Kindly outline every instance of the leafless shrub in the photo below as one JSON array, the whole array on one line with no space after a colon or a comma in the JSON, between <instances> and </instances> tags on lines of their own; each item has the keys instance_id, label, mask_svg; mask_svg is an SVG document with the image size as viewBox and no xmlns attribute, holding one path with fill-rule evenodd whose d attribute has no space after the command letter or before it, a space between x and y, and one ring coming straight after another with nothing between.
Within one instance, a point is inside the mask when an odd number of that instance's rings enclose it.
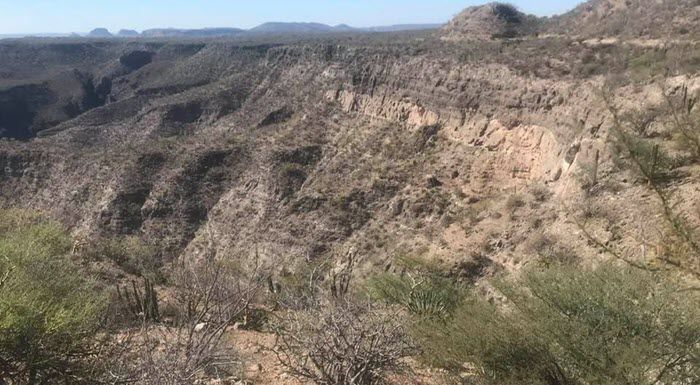
<instances>
[{"instance_id":1,"label":"leafless shrub","mask_svg":"<svg viewBox=\"0 0 700 385\"><path fill-rule=\"evenodd\" d=\"M546 185L542 184L536 184L530 187L530 194L534 197L535 201L540 203L545 202L551 198L552 193Z\"/></svg>"},{"instance_id":2,"label":"leafless shrub","mask_svg":"<svg viewBox=\"0 0 700 385\"><path fill-rule=\"evenodd\" d=\"M538 233L531 238L527 245L527 247L531 253L537 255L540 259L541 263L547 266L557 264L572 264L577 260L575 252L570 248L562 244L558 238L550 234L544 233Z\"/></svg>"},{"instance_id":3,"label":"leafless shrub","mask_svg":"<svg viewBox=\"0 0 700 385\"><path fill-rule=\"evenodd\" d=\"M698 102L700 99L700 91L690 92L687 86L684 86L675 92L671 92L667 90L663 90L663 95L665 99L668 112L669 110L671 132L680 148L689 152L692 158L696 161L700 160L700 108L698 108Z\"/></svg>"},{"instance_id":4,"label":"leafless shrub","mask_svg":"<svg viewBox=\"0 0 700 385\"><path fill-rule=\"evenodd\" d=\"M407 333L398 319L397 309L374 306L371 302L354 300L351 283L356 262L351 250L339 265L327 271L323 277L319 273L325 269L314 270L303 282L307 287L301 291L307 294L299 299L299 303L284 302L269 327L277 334L276 344L272 350L290 374L300 379L323 385L364 385L380 383L384 374L402 369L400 360L414 352Z\"/></svg>"},{"instance_id":5,"label":"leafless shrub","mask_svg":"<svg viewBox=\"0 0 700 385\"><path fill-rule=\"evenodd\" d=\"M106 383L114 384L135 383L147 385L189 385L201 378L226 378L235 374L237 361L234 352L220 343L228 327L239 318L245 316L262 285L263 280L258 271L245 276L227 263L209 262L180 265L173 274L174 296L172 300L178 311L171 325L167 325L144 322L140 328L131 331L114 343L112 360L107 369Z\"/></svg>"},{"instance_id":6,"label":"leafless shrub","mask_svg":"<svg viewBox=\"0 0 700 385\"><path fill-rule=\"evenodd\" d=\"M505 203L505 208L511 215L511 216L515 214L520 208L525 207L526 203L524 196L520 194L513 194L508 197Z\"/></svg>"},{"instance_id":7,"label":"leafless shrub","mask_svg":"<svg viewBox=\"0 0 700 385\"><path fill-rule=\"evenodd\" d=\"M405 369L400 360L415 352L407 333L397 320L400 316L389 308L379 308L367 302L358 302L342 299L325 306L303 312L288 311L278 319L273 328L277 335L277 339L274 350L281 364L295 377L322 385L368 385L382 383L385 374Z\"/></svg>"}]
</instances>

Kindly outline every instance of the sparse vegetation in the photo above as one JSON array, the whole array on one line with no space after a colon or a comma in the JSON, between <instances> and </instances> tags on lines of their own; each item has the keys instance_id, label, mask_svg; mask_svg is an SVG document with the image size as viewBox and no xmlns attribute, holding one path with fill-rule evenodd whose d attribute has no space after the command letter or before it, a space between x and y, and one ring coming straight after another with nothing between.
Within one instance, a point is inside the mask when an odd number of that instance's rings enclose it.
<instances>
[{"instance_id":1,"label":"sparse vegetation","mask_svg":"<svg viewBox=\"0 0 700 385\"><path fill-rule=\"evenodd\" d=\"M521 208L525 207L526 203L525 198L522 194L516 194L509 195L505 203L505 208L509 214L513 215Z\"/></svg>"},{"instance_id":2,"label":"sparse vegetation","mask_svg":"<svg viewBox=\"0 0 700 385\"><path fill-rule=\"evenodd\" d=\"M178 385L188 385L203 378L218 378L225 379L239 374L239 361L233 348L221 343L226 331L237 319L243 319L252 310L254 302L264 286L263 272L257 269L245 275L234 265L224 261L209 261L204 263L186 263L176 266L170 282L175 294L170 300L175 311L169 324L160 324L152 317L143 317L141 327L129 332L128 337L114 343L109 352L111 360L105 366L112 380L121 383L136 382L151 385L169 384Z\"/></svg>"},{"instance_id":3,"label":"sparse vegetation","mask_svg":"<svg viewBox=\"0 0 700 385\"><path fill-rule=\"evenodd\" d=\"M162 282L164 278L161 273L162 263L161 250L155 245L150 245L145 243L137 237L131 236L129 237L112 237L100 239L87 243L84 247L84 249L78 250L83 257L89 260L98 261L106 259L112 261L123 270L127 273L148 278L157 282Z\"/></svg>"},{"instance_id":4,"label":"sparse vegetation","mask_svg":"<svg viewBox=\"0 0 700 385\"><path fill-rule=\"evenodd\" d=\"M501 2L468 9L439 31L171 40L26 39L0 42L0 206L46 209L46 216L19 210L0 210L0 385L220 385L304 383L328 385L441 384L439 376L454 376L453 383L511 385L699 385L700 351L700 230L700 116L698 27L691 22L699 0L640 1L596 0L564 17L536 18ZM608 85L602 103L595 103L599 86Z\"/></svg>"},{"instance_id":5,"label":"sparse vegetation","mask_svg":"<svg viewBox=\"0 0 700 385\"><path fill-rule=\"evenodd\" d=\"M532 195L536 202L542 203L547 201L552 197L552 193L549 188L545 185L541 184L537 184L532 186L531 186L529 191L531 195Z\"/></svg>"},{"instance_id":6,"label":"sparse vegetation","mask_svg":"<svg viewBox=\"0 0 700 385\"><path fill-rule=\"evenodd\" d=\"M672 96L664 92L667 105L665 110L649 112L645 111L623 114L608 97L604 98L613 117L612 138L611 145L616 158L616 164L620 169L628 170L646 183L650 192L655 196L659 206L659 216L664 219L659 224L659 230L664 237L663 245L659 245L653 263L658 263L696 276L700 275L700 260L697 256L700 252L700 245L697 232L686 213L676 208L674 192L669 183L678 177L679 168L689 163L696 163L695 154L696 149L692 138L700 129L691 115L696 114L694 98L688 95L687 89L681 87L679 99L681 106L674 104ZM656 269L655 266L636 261L633 256L629 256L606 245L588 231L585 220L577 223L588 239L605 251L619 259L641 268ZM685 148L686 153L671 153L667 147L657 139L653 130L664 130L674 136L690 137Z\"/></svg>"},{"instance_id":7,"label":"sparse vegetation","mask_svg":"<svg viewBox=\"0 0 700 385\"><path fill-rule=\"evenodd\" d=\"M530 252L539 257L540 261L538 261L546 266L561 264L572 264L578 261L575 251L570 248L563 245L561 243L558 239L550 234L544 233L535 233L527 245Z\"/></svg>"},{"instance_id":8,"label":"sparse vegetation","mask_svg":"<svg viewBox=\"0 0 700 385\"><path fill-rule=\"evenodd\" d=\"M321 385L371 385L381 383L389 373L396 373L405 369L402 359L415 353L415 349L402 323L395 321L399 313L395 308L378 305L367 299L356 298L357 293L350 292L350 284L355 266L353 257L349 256L348 260L340 267L329 271L324 279L312 274L306 282L305 296L295 306L288 306L275 316L270 325L277 338L273 351L281 364L294 376L302 380ZM326 281L329 286L325 289L320 286Z\"/></svg>"}]
</instances>

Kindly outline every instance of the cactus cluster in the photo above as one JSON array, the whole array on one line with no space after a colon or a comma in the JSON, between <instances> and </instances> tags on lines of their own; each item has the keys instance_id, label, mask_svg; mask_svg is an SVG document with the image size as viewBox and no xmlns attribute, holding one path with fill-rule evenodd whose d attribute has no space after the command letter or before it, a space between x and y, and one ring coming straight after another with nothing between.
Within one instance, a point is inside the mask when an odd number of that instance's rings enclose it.
<instances>
[{"instance_id":1,"label":"cactus cluster","mask_svg":"<svg viewBox=\"0 0 700 385\"><path fill-rule=\"evenodd\" d=\"M147 321L158 322L160 318L157 293L152 283L149 279L144 279L143 292L138 286L135 280L131 280L131 292L128 286L122 289L117 284L117 293L119 298L129 311L135 316L142 318Z\"/></svg>"}]
</instances>

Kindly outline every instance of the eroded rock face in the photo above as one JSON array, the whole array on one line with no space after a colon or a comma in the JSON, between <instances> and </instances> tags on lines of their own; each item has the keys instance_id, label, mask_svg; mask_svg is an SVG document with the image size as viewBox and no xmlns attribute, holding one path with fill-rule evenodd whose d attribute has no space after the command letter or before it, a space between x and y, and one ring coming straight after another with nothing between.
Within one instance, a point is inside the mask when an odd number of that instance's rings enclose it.
<instances>
[{"instance_id":1,"label":"eroded rock face","mask_svg":"<svg viewBox=\"0 0 700 385\"><path fill-rule=\"evenodd\" d=\"M253 253L268 259L333 257L353 251L369 266L384 266L400 252L422 253L455 266L453 274L469 281L509 263L533 227L527 216L544 218L537 227L559 224L557 204L529 201L514 208L530 211L520 217L503 203L509 197L541 184L554 199L569 200L576 191L577 175L599 151L606 160L605 137L610 120L596 93L603 83L600 77L577 74L575 60L565 61L583 48L569 41L526 41L506 47L497 41L453 44L432 36L387 44L369 39L332 44L316 41L282 44L245 44L232 42L140 44L118 41L85 46L25 48L52 52L55 67L75 67L75 52L91 52L91 63L82 63L82 72L61 79L79 91L56 94L52 74L44 99L41 86L20 85L40 96L0 100L35 100L23 121L35 121L60 107L59 99L76 102L77 107L32 141L0 143L0 202L47 210L71 225L75 233L87 236L103 234L130 235L161 243L167 258L199 258L212 253L242 259ZM22 67L8 63L6 73L17 73ZM542 51L551 44L567 52ZM525 63L548 71L525 71ZM42 70L29 68L36 80ZM31 53L20 50L15 55L29 57ZM684 75L680 83L693 81ZM630 93L627 98L646 97Z\"/></svg>"}]
</instances>

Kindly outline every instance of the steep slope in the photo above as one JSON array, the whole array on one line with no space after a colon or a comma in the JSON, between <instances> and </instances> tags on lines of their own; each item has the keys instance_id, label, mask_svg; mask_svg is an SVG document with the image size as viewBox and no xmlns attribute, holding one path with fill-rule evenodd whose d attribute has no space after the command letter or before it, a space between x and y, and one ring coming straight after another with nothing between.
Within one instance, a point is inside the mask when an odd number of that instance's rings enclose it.
<instances>
[{"instance_id":1,"label":"steep slope","mask_svg":"<svg viewBox=\"0 0 700 385\"><path fill-rule=\"evenodd\" d=\"M93 85L109 79L98 104L53 121L30 141L0 141L0 203L44 210L69 225L77 236L92 241L103 235L135 237L158 246L164 260L209 257L214 254L245 262L251 255L273 261L281 268L355 255L363 272L397 268L398 259L409 257L438 265L447 273L468 281L504 268L516 268L538 257L532 246L542 239L556 239L556 246L590 258L597 255L570 220L569 202L582 202L581 176L595 159L601 159L600 174L613 175L614 164L605 144L612 119L598 93L604 83L601 70L630 85L614 96L632 105L660 99L656 86L634 81L632 70L641 59L669 70L668 86L675 89L684 83L698 89L697 62L690 45L671 45L661 53L654 48L619 45L589 46L572 39L491 40L493 29L480 40L460 39L458 44L425 34L355 35L348 37L309 37L284 43L253 41L70 42L0 43L4 91L30 90L44 96L38 85L48 84L45 98L4 97L6 111L24 111L9 103L19 101L29 113L17 119L30 133L36 132L38 119L65 106L59 100L75 100L83 94L59 93L49 85L70 73L66 83L81 85L76 79L92 80ZM597 198L624 206L625 225L633 229L650 204L648 197L635 195L635 179L621 176L618 189Z\"/></svg>"},{"instance_id":2,"label":"steep slope","mask_svg":"<svg viewBox=\"0 0 700 385\"><path fill-rule=\"evenodd\" d=\"M589 0L572 11L553 20L551 30L555 33L588 37L658 38L668 38L696 40L700 37L700 3L696 0Z\"/></svg>"}]
</instances>

